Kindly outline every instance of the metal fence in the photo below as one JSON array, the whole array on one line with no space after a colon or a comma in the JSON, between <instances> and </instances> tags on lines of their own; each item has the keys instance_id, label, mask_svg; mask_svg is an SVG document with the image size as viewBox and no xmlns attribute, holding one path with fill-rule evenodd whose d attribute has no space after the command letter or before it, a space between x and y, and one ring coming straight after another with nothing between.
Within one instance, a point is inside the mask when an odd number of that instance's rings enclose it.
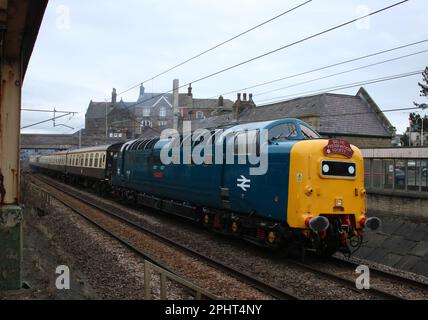
<instances>
[{"instance_id":1,"label":"metal fence","mask_svg":"<svg viewBox=\"0 0 428 320\"><path fill-rule=\"evenodd\" d=\"M187 280L172 273L146 260L144 262L144 275L145 297L146 300L152 300L151 285L151 277L152 271L157 272L160 276L160 300L167 300L167 281L168 279L179 284L183 287L193 292L196 300L206 299L215 300L219 298L206 290L192 283Z\"/></svg>"}]
</instances>

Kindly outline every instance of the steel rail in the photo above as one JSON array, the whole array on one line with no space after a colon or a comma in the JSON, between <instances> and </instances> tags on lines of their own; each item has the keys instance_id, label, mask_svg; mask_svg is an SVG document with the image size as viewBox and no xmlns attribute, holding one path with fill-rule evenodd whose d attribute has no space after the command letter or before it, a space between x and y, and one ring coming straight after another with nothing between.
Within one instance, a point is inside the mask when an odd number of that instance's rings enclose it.
<instances>
[{"instance_id":1,"label":"steel rail","mask_svg":"<svg viewBox=\"0 0 428 320\"><path fill-rule=\"evenodd\" d=\"M63 184L58 185L56 181L48 180L44 177L37 175L37 179L67 195L112 217L155 238L164 243L173 246L182 251L235 278L277 299L284 300L300 300L301 298L295 294L272 285L266 283L262 280L247 273L225 264L215 259L211 258L181 244L175 242L168 238L158 234L151 230L134 222L129 219L122 216L123 210L94 199L91 199L84 194L71 189L69 186ZM121 242L134 251L145 256L147 260L154 263L171 272L177 274L147 255L136 248L128 242L120 237L114 235L103 227L87 218L85 214L68 204L61 198L53 196L59 201L69 208L81 215Z\"/></svg>"},{"instance_id":2,"label":"steel rail","mask_svg":"<svg viewBox=\"0 0 428 320\"><path fill-rule=\"evenodd\" d=\"M375 268L371 266L370 269L370 274L374 274L400 283L404 283L409 286L416 287L420 289L428 291L428 284L420 281L399 275L386 271ZM347 260L342 259L338 257L330 257L330 261L337 264L347 265L355 269L358 266L363 263L359 263Z\"/></svg>"},{"instance_id":3,"label":"steel rail","mask_svg":"<svg viewBox=\"0 0 428 320\"><path fill-rule=\"evenodd\" d=\"M345 286L354 291L361 293L367 293L375 297L386 300L407 300L403 297L383 290L372 286L372 284L369 289L359 290L356 286L355 281L338 275L309 265L303 262L296 261L289 259L285 261L287 263L307 271L317 274L321 276L332 280Z\"/></svg>"}]
</instances>

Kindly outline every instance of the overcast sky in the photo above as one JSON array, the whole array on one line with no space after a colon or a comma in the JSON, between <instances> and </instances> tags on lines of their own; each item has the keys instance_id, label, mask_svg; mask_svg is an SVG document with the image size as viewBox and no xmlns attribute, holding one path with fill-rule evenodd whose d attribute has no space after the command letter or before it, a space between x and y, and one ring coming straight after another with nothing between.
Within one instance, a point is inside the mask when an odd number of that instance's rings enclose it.
<instances>
[{"instance_id":1,"label":"overcast sky","mask_svg":"<svg viewBox=\"0 0 428 320\"><path fill-rule=\"evenodd\" d=\"M110 100L113 86L120 92L151 77L188 58L301 3L306 0L218 0L214 1L194 0L125 0L121 1L91 0L50 0L24 82L23 108L53 109L75 111L78 115L57 122L76 128L54 127L52 122L26 129L24 133L71 133L84 126L84 116L90 100L99 101ZM411 0L406 3L371 17L369 21L355 23L283 50L193 85L193 93L195 98L207 98L249 86L414 42L428 39L427 20L428 0ZM171 89L173 79L178 78L184 84L219 70L304 38L367 13L395 3L399 0L356 1L332 0L314 0L308 4L154 80L145 83L146 92L164 92ZM255 96L256 104L263 104L266 100L361 81L420 70L428 66L428 52L391 62L263 95L258 94L271 90L428 49L428 41L421 44L381 55L249 90ZM428 102L427 98L420 97L417 82L423 78L418 75L364 86L381 109L390 109L412 107L413 101ZM408 123L408 112L399 111L386 114L399 133L404 131ZM49 118L49 114L22 112L22 126ZM126 101L135 101L138 96L138 88L121 96ZM334 92L354 95L358 91L356 87ZM225 97L235 101L236 93Z\"/></svg>"}]
</instances>

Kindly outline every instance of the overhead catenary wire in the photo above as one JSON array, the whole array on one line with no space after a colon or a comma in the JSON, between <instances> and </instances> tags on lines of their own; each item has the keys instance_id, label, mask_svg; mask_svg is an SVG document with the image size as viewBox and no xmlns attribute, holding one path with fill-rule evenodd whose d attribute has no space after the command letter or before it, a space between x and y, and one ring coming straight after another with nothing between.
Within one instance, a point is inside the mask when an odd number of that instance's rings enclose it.
<instances>
[{"instance_id":1,"label":"overhead catenary wire","mask_svg":"<svg viewBox=\"0 0 428 320\"><path fill-rule=\"evenodd\" d=\"M302 85L329 78L336 76L345 74L364 69L399 60L415 56L423 53L427 53L428 50L423 50L417 52L397 57L385 60L370 64L350 69L342 71L337 73L331 74L321 77L316 78L286 86L266 91L259 93L253 94L254 97L263 95L290 88Z\"/></svg>"},{"instance_id":2,"label":"overhead catenary wire","mask_svg":"<svg viewBox=\"0 0 428 320\"><path fill-rule=\"evenodd\" d=\"M414 42L396 47L372 53L343 61L337 63L331 64L306 71L271 80L263 82L243 88L226 92L220 95L225 96L234 93L240 92L259 87L286 80L313 73L324 70L332 68L338 66L365 59L380 55L402 49L424 43L428 42L428 38L420 41Z\"/></svg>"},{"instance_id":3,"label":"overhead catenary wire","mask_svg":"<svg viewBox=\"0 0 428 320\"><path fill-rule=\"evenodd\" d=\"M32 125L27 125L23 127L21 127L21 130L36 126L47 122L53 121L57 119L69 116L71 114L65 114L58 116L45 120L35 123L31 124Z\"/></svg>"},{"instance_id":4,"label":"overhead catenary wire","mask_svg":"<svg viewBox=\"0 0 428 320\"><path fill-rule=\"evenodd\" d=\"M228 43L236 39L269 23L287 14L292 12L305 5L309 4L313 0L308 0L300 4L277 15L254 26L240 33L205 50L177 64L169 68L164 71L157 74L129 88L118 93L119 96L130 91L149 81L151 81L169 72L178 68L183 65L200 57Z\"/></svg>"},{"instance_id":5,"label":"overhead catenary wire","mask_svg":"<svg viewBox=\"0 0 428 320\"><path fill-rule=\"evenodd\" d=\"M260 101L260 103L270 101L272 102L260 105L263 106L272 104L283 101L283 99L292 97L294 96L298 97L302 97L310 96L316 94L320 94L342 90L360 86L365 85L378 83L393 80L399 79L416 75L420 75L424 70L419 70L411 72L393 75L379 78L362 81L335 86L321 89L302 92L297 93L273 98Z\"/></svg>"},{"instance_id":6,"label":"overhead catenary wire","mask_svg":"<svg viewBox=\"0 0 428 320\"><path fill-rule=\"evenodd\" d=\"M424 70L419 70L410 72L373 79L347 84L329 88L317 90L313 92L305 92L308 93L313 93L322 94L335 91L342 90L367 84L372 84L387 81L403 78L407 77L421 74ZM339 114L332 114L322 115L319 117L333 117L351 115L358 115L368 113L373 113L373 110L368 112L361 112L353 113L345 114L347 113ZM409 108L394 109L386 110L374 111L374 113L380 113L400 111L408 110L412 110L423 109L420 107L411 107ZM140 123L136 118L129 114L130 118L128 119L137 123ZM257 106L260 107L264 107L268 105L273 104L277 102L283 102L283 100L279 100L268 104L262 105ZM300 97L306 97L300 95L303 93L294 94ZM295 96L293 95L290 95L285 97ZM151 129L155 131L159 131L152 128Z\"/></svg>"},{"instance_id":7,"label":"overhead catenary wire","mask_svg":"<svg viewBox=\"0 0 428 320\"><path fill-rule=\"evenodd\" d=\"M419 75L425 70L420 70L404 73L378 78L372 79L351 83L335 86L327 88L308 91L277 97L270 99L263 100L260 102L265 102L269 101L271 102L259 105L261 107L272 104L283 102L283 99L288 98L295 96L301 98L315 94L322 94L330 92L338 91L370 84L372 84L394 80L412 76ZM130 120L140 124L140 122L133 115L129 114ZM270 101L274 99L276 101Z\"/></svg>"},{"instance_id":8,"label":"overhead catenary wire","mask_svg":"<svg viewBox=\"0 0 428 320\"><path fill-rule=\"evenodd\" d=\"M190 85L207 79L215 76L243 65L262 58L272 54L286 49L309 40L346 26L366 18L380 13L388 10L405 3L410 0L403 0L382 8L362 16L352 19L348 21L314 34L280 47L249 59L225 68L187 83L178 87L177 90L186 87ZM154 99L159 98L173 91L173 89L161 93L153 96L147 99L133 103L125 107L125 110L135 106Z\"/></svg>"}]
</instances>

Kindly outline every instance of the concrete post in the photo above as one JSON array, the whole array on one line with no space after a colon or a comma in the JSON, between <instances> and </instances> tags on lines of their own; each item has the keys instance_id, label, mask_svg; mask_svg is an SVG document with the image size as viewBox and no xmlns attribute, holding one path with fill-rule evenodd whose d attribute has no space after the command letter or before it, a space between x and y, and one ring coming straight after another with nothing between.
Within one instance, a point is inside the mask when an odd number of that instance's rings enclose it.
<instances>
[{"instance_id":1,"label":"concrete post","mask_svg":"<svg viewBox=\"0 0 428 320\"><path fill-rule=\"evenodd\" d=\"M22 212L19 204L19 185L20 173L19 169L20 125L21 91L22 80L21 71L21 65L19 61L2 61L0 68L1 78L0 117L0 233L0 290L13 290L20 289L21 285L22 236Z\"/></svg>"}]
</instances>

